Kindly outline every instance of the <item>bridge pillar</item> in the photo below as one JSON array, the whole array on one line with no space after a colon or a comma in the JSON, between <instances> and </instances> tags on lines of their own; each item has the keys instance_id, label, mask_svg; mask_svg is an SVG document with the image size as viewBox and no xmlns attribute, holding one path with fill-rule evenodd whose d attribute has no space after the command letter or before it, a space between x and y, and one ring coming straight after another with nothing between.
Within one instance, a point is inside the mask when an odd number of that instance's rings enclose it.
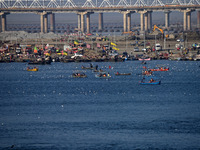
<instances>
[{"instance_id":1,"label":"bridge pillar","mask_svg":"<svg viewBox=\"0 0 200 150\"><path fill-rule=\"evenodd\" d=\"M191 12L187 12L187 30L191 30Z\"/></svg>"},{"instance_id":2,"label":"bridge pillar","mask_svg":"<svg viewBox=\"0 0 200 150\"><path fill-rule=\"evenodd\" d=\"M80 32L81 28L81 15L79 14L77 14L78 18L78 29Z\"/></svg>"},{"instance_id":3,"label":"bridge pillar","mask_svg":"<svg viewBox=\"0 0 200 150\"><path fill-rule=\"evenodd\" d=\"M165 13L165 27L168 28L169 28L169 22L170 12L172 11L167 11L163 12Z\"/></svg>"},{"instance_id":4,"label":"bridge pillar","mask_svg":"<svg viewBox=\"0 0 200 150\"><path fill-rule=\"evenodd\" d=\"M148 12L146 11L138 11L139 14L140 12L140 30L143 31L144 31L144 18L144 14ZM146 21L148 20L145 20L145 22ZM145 16L145 18L146 18L146 17ZM146 22L146 23L147 23L148 22ZM147 25L146 24L146 26L147 26Z\"/></svg>"},{"instance_id":5,"label":"bridge pillar","mask_svg":"<svg viewBox=\"0 0 200 150\"><path fill-rule=\"evenodd\" d=\"M127 13L123 13L123 31L126 32L127 32Z\"/></svg>"},{"instance_id":6,"label":"bridge pillar","mask_svg":"<svg viewBox=\"0 0 200 150\"><path fill-rule=\"evenodd\" d=\"M52 13L50 15L50 30L51 32L55 32L55 15L56 14Z\"/></svg>"},{"instance_id":7,"label":"bridge pillar","mask_svg":"<svg viewBox=\"0 0 200 150\"><path fill-rule=\"evenodd\" d=\"M80 25L80 29L83 34L85 30L85 14L87 14L87 12L80 12L76 13L78 14L78 19L80 14L80 24L78 26Z\"/></svg>"},{"instance_id":8,"label":"bridge pillar","mask_svg":"<svg viewBox=\"0 0 200 150\"><path fill-rule=\"evenodd\" d=\"M134 13L134 11L121 11L121 12L123 15L123 32L131 31L131 13Z\"/></svg>"},{"instance_id":9,"label":"bridge pillar","mask_svg":"<svg viewBox=\"0 0 200 150\"><path fill-rule=\"evenodd\" d=\"M40 14L40 23L41 33L45 32L44 31L44 23L43 20L44 22L44 18L43 14Z\"/></svg>"},{"instance_id":10,"label":"bridge pillar","mask_svg":"<svg viewBox=\"0 0 200 150\"><path fill-rule=\"evenodd\" d=\"M103 13L99 13L99 23L98 30L101 31L103 30Z\"/></svg>"},{"instance_id":11,"label":"bridge pillar","mask_svg":"<svg viewBox=\"0 0 200 150\"><path fill-rule=\"evenodd\" d=\"M151 30L152 28L152 11L149 11L148 14L148 30Z\"/></svg>"},{"instance_id":12,"label":"bridge pillar","mask_svg":"<svg viewBox=\"0 0 200 150\"><path fill-rule=\"evenodd\" d=\"M197 27L199 30L200 26L200 10L197 10Z\"/></svg>"},{"instance_id":13,"label":"bridge pillar","mask_svg":"<svg viewBox=\"0 0 200 150\"><path fill-rule=\"evenodd\" d=\"M148 29L148 13L146 13L144 14L145 26L145 31L149 30Z\"/></svg>"},{"instance_id":14,"label":"bridge pillar","mask_svg":"<svg viewBox=\"0 0 200 150\"><path fill-rule=\"evenodd\" d=\"M186 31L187 29L187 14L186 16L187 11L183 11L183 30Z\"/></svg>"},{"instance_id":15,"label":"bridge pillar","mask_svg":"<svg viewBox=\"0 0 200 150\"><path fill-rule=\"evenodd\" d=\"M87 28L87 33L90 33L90 13L87 13L86 16Z\"/></svg>"},{"instance_id":16,"label":"bridge pillar","mask_svg":"<svg viewBox=\"0 0 200 150\"><path fill-rule=\"evenodd\" d=\"M46 13L44 16L44 32L47 33L48 31L48 15Z\"/></svg>"},{"instance_id":17,"label":"bridge pillar","mask_svg":"<svg viewBox=\"0 0 200 150\"><path fill-rule=\"evenodd\" d=\"M128 13L127 16L127 30L130 31L131 31L131 13Z\"/></svg>"},{"instance_id":18,"label":"bridge pillar","mask_svg":"<svg viewBox=\"0 0 200 150\"><path fill-rule=\"evenodd\" d=\"M197 28L200 29L200 10L197 10Z\"/></svg>"},{"instance_id":19,"label":"bridge pillar","mask_svg":"<svg viewBox=\"0 0 200 150\"><path fill-rule=\"evenodd\" d=\"M44 33L47 29L47 12L38 12L37 14L41 15L40 16L40 21L41 33ZM46 18L45 21L44 23L44 18Z\"/></svg>"},{"instance_id":20,"label":"bridge pillar","mask_svg":"<svg viewBox=\"0 0 200 150\"><path fill-rule=\"evenodd\" d=\"M185 10L181 11L183 12L183 27L184 31L189 30L191 30L191 14L192 10Z\"/></svg>"},{"instance_id":21,"label":"bridge pillar","mask_svg":"<svg viewBox=\"0 0 200 150\"><path fill-rule=\"evenodd\" d=\"M4 32L7 30L7 22L6 15L10 13L2 13L4 12L0 13L1 19L1 31Z\"/></svg>"}]
</instances>

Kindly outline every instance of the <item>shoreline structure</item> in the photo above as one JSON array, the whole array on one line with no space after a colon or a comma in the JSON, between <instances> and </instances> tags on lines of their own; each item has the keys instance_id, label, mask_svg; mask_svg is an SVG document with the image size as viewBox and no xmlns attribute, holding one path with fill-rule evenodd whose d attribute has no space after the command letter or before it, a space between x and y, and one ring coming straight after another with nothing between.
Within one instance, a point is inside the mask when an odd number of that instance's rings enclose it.
<instances>
[{"instance_id":1,"label":"shoreline structure","mask_svg":"<svg viewBox=\"0 0 200 150\"><path fill-rule=\"evenodd\" d=\"M177 60L200 60L199 49L200 51L199 34L195 35L194 32L190 33L174 34L171 39L163 39L161 34L158 33L153 35L149 34L144 35L123 34L119 36L112 35L106 36L97 35L77 34L63 35L59 34L49 33L29 33L22 31L12 32L14 31L8 31L6 32L0 33L0 40L1 44L0 53L0 62L43 62L42 64L45 64L45 60L49 61L70 62L89 62L94 61L98 62L105 61L112 61L137 60L140 58L162 59ZM160 44L162 48L161 50L156 50L155 47L156 42ZM134 51L137 46L140 51ZM19 52L16 52L18 48Z\"/></svg>"}]
</instances>

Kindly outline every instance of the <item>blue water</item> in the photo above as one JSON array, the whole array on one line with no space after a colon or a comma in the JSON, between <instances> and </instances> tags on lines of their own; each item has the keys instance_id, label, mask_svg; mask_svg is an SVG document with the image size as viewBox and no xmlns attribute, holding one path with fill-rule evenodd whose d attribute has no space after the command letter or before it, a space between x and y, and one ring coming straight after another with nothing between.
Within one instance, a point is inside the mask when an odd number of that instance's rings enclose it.
<instances>
[{"instance_id":1,"label":"blue water","mask_svg":"<svg viewBox=\"0 0 200 150\"><path fill-rule=\"evenodd\" d=\"M76 149L80 150L85 149L167 149L200 149L200 67L200 62L184 61L173 61L158 60L156 61L148 61L147 66L152 68L159 64L169 67L171 71L165 72L155 72L154 75L161 79L161 85L140 85L139 82L142 78L141 74L142 70L142 65L140 61L132 61L112 63L111 62L93 63L111 74L111 79L97 79L91 70L81 70L81 65L89 66L89 63L53 63L50 65L39 66L39 72L26 72L27 63L0 63L0 149L34 149ZM71 78L71 74L77 71L84 71L88 77L86 78ZM124 73L132 72L132 76L117 76L113 75L118 71ZM110 70L109 65L112 67Z\"/></svg>"}]
</instances>

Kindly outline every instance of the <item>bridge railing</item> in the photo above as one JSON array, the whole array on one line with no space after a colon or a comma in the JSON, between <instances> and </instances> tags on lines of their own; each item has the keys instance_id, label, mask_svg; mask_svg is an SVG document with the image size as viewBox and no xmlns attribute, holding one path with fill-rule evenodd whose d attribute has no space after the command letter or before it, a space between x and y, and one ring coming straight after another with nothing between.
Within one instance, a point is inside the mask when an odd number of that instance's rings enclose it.
<instances>
[{"instance_id":1,"label":"bridge railing","mask_svg":"<svg viewBox=\"0 0 200 150\"><path fill-rule=\"evenodd\" d=\"M80 1L76 0L0 0L0 8L70 8L81 7L85 8L92 7L116 7L123 6L121 7L140 6L155 6L174 5L200 5L200 0L174 0L170 3L166 3L166 0L83 0Z\"/></svg>"}]
</instances>

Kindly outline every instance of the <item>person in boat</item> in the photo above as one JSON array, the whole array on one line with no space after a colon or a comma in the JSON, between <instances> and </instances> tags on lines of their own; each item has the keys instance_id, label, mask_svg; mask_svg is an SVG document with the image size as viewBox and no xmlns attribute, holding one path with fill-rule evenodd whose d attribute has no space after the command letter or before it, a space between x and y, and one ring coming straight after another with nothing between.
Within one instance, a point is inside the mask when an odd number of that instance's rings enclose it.
<instances>
[{"instance_id":1,"label":"person in boat","mask_svg":"<svg viewBox=\"0 0 200 150\"><path fill-rule=\"evenodd\" d=\"M97 66L96 64L95 69L98 70L98 65Z\"/></svg>"},{"instance_id":2,"label":"person in boat","mask_svg":"<svg viewBox=\"0 0 200 150\"><path fill-rule=\"evenodd\" d=\"M90 68L93 68L93 66L91 62L90 64Z\"/></svg>"},{"instance_id":3,"label":"person in boat","mask_svg":"<svg viewBox=\"0 0 200 150\"><path fill-rule=\"evenodd\" d=\"M155 82L155 80L151 78L150 83Z\"/></svg>"},{"instance_id":4,"label":"person in boat","mask_svg":"<svg viewBox=\"0 0 200 150\"><path fill-rule=\"evenodd\" d=\"M119 72L115 73L118 75L119 75Z\"/></svg>"}]
</instances>

